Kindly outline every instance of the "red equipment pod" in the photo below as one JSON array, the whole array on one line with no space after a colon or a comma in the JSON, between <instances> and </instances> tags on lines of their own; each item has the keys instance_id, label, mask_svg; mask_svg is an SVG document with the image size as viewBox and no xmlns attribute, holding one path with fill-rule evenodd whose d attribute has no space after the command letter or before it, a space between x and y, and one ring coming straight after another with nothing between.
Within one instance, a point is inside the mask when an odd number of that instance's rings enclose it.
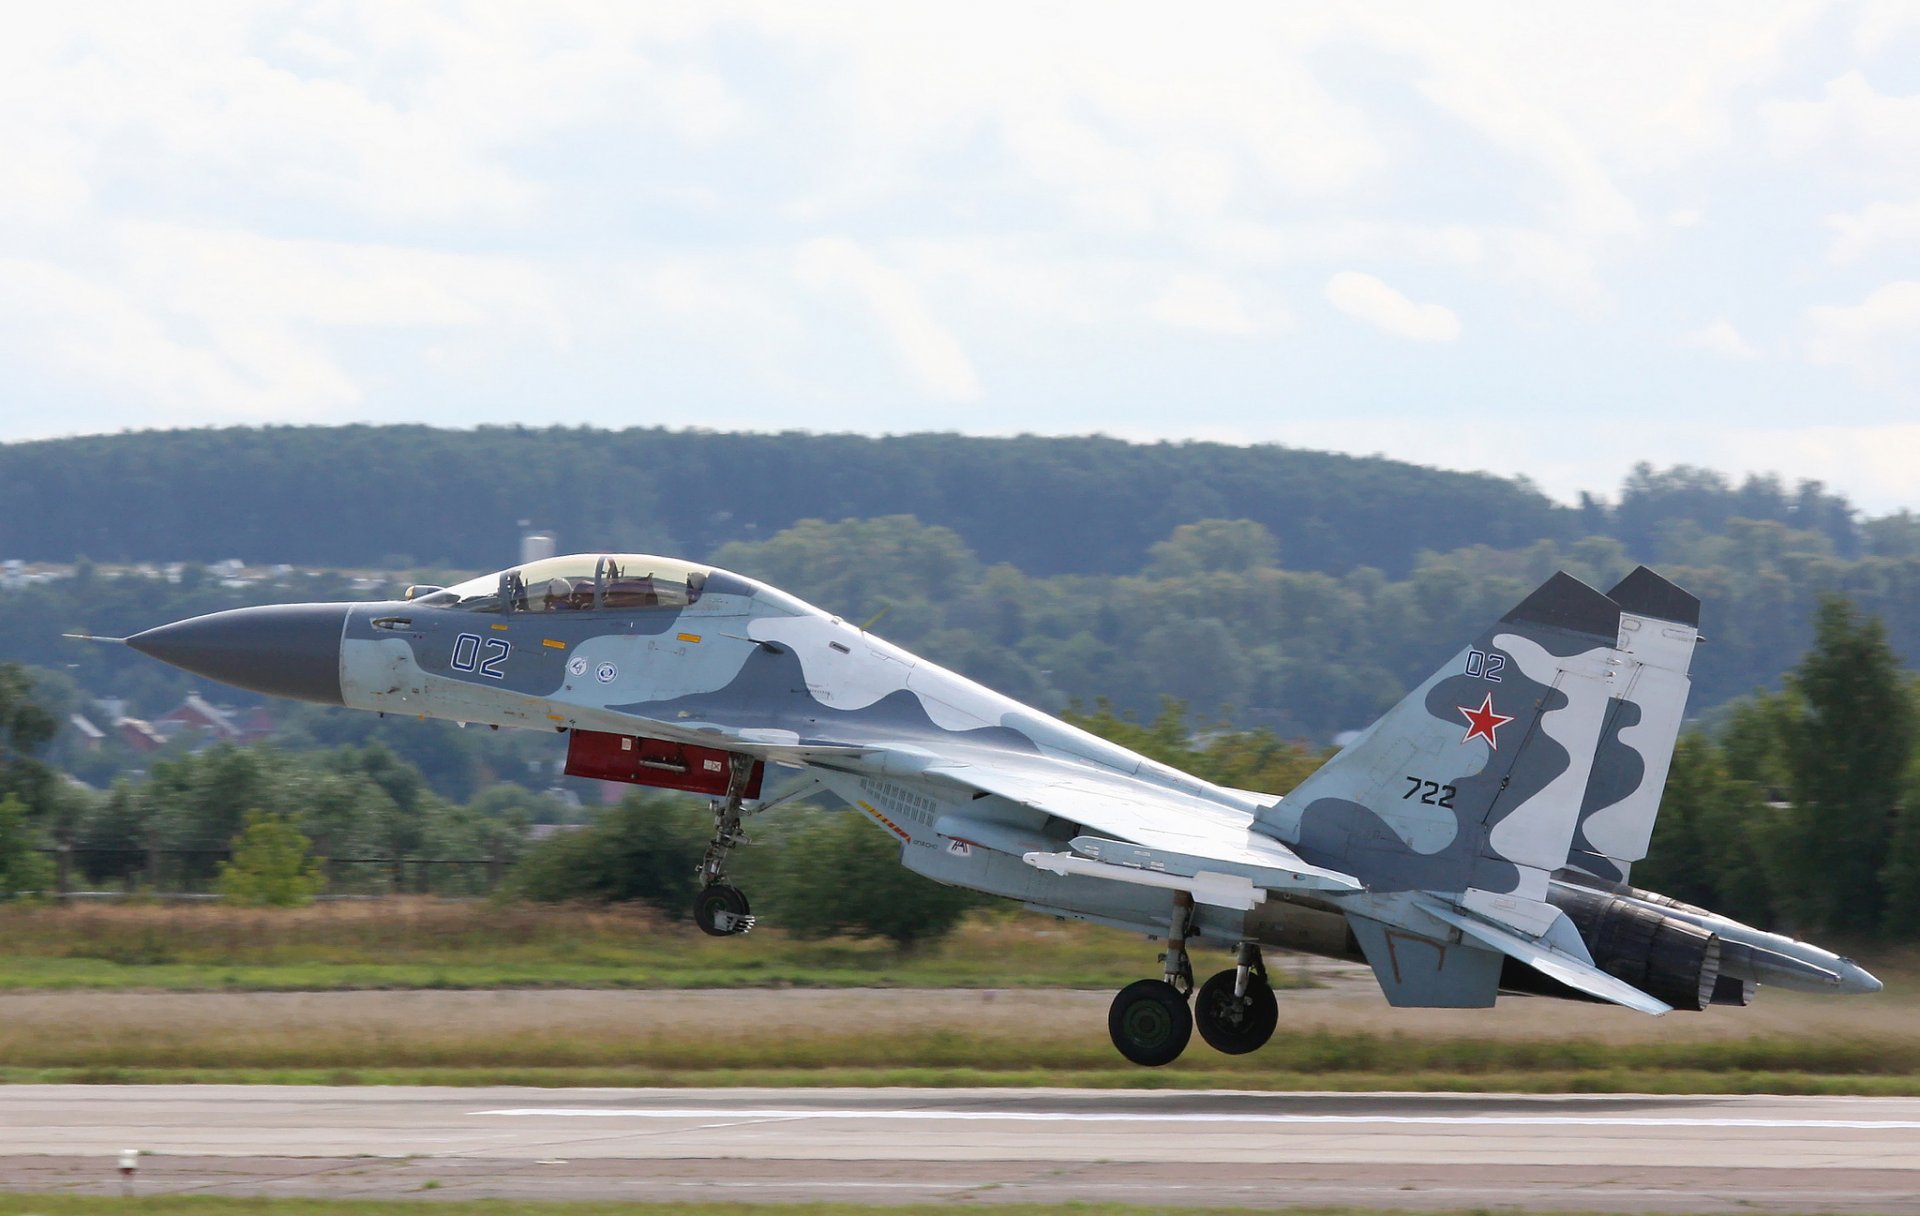
<instances>
[{"instance_id":1,"label":"red equipment pod","mask_svg":"<svg viewBox=\"0 0 1920 1216\"><path fill-rule=\"evenodd\" d=\"M726 795L729 777L729 751L642 737L574 729L570 732L565 774L575 776L718 796ZM754 762L743 798L759 798L764 772L764 761Z\"/></svg>"}]
</instances>

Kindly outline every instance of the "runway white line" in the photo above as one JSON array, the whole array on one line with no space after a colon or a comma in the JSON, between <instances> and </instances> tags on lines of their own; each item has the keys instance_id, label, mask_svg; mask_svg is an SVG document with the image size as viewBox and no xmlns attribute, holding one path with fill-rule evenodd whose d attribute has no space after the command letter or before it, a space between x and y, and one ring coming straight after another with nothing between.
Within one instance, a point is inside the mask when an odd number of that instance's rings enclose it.
<instances>
[{"instance_id":1,"label":"runway white line","mask_svg":"<svg viewBox=\"0 0 1920 1216\"><path fill-rule=\"evenodd\" d=\"M1056 1122L1117 1123L1216 1123L1468 1126L1574 1126L1869 1130L1920 1130L1920 1121L1880 1120L1763 1119L1689 1117L1501 1115L1420 1116L1287 1114L1279 1113L948 1111L921 1109L864 1110L810 1109L541 1108L529 1107L472 1111L479 1116L574 1118L687 1119L769 1119Z\"/></svg>"}]
</instances>

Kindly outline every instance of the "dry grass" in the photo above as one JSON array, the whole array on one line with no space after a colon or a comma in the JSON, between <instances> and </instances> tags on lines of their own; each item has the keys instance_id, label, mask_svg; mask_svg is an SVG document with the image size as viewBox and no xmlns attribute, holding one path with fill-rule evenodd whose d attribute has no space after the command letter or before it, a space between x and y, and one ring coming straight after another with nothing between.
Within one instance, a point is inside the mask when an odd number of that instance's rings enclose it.
<instances>
[{"instance_id":1,"label":"dry grass","mask_svg":"<svg viewBox=\"0 0 1920 1216\"><path fill-rule=\"evenodd\" d=\"M1156 947L1134 936L1023 915L980 913L941 946L904 955L878 942L795 942L774 932L718 941L640 911L452 904L414 900L269 912L194 905L0 909L0 1080L245 1080L559 1084L1043 1084L1452 1089L1920 1092L1920 1022L1913 955L1878 961L1890 991L1872 997L1819 998L1766 990L1757 1006L1653 1019L1605 1006L1511 999L1488 1011L1391 1010L1364 968L1308 961L1299 969L1319 986L1283 994L1281 1031L1263 1052L1231 1060L1196 1044L1175 1067L1145 1072L1122 1064L1105 1038L1105 1012L1114 988L1152 971ZM48 984L112 991L46 991Z\"/></svg>"},{"instance_id":2,"label":"dry grass","mask_svg":"<svg viewBox=\"0 0 1920 1216\"><path fill-rule=\"evenodd\" d=\"M955 1209L948 1203L909 1203L879 1207L861 1203L696 1203L625 1200L617 1202L448 1199L433 1194L430 1208L422 1209L423 1197L392 1199L334 1199L221 1196L157 1196L136 1198L66 1195L0 1195L0 1216L122 1216L128 1212L160 1216L417 1216L425 1210L437 1216L753 1216L776 1212L780 1216L872 1216L879 1211L891 1216L944 1216ZM994 1203L991 1209L1000 1216L1203 1216L1229 1209L1076 1202L1065 1204ZM1319 1207L1292 1209L1299 1216L1364 1216L1373 1209Z\"/></svg>"},{"instance_id":3,"label":"dry grass","mask_svg":"<svg viewBox=\"0 0 1920 1216\"><path fill-rule=\"evenodd\" d=\"M1386 1009L1367 978L1336 975L1326 988L1284 995L1281 1032L1260 1054L1229 1061L1196 1043L1176 1066L1150 1072L1123 1065L1105 1038L1106 990L846 990L382 992L206 994L128 993L17 993L0 995L0 1055L10 1079L243 1079L542 1084L1136 1084L1301 1088L1914 1092L1920 1088L1920 1036L1909 1001L1785 997L1755 1008L1651 1020L1620 1009L1516 999L1490 1011L1415 1011Z\"/></svg>"},{"instance_id":4,"label":"dry grass","mask_svg":"<svg viewBox=\"0 0 1920 1216\"><path fill-rule=\"evenodd\" d=\"M0 909L0 989L123 988L280 990L366 988L849 986L1107 986L1135 978L1152 960L1155 948L1129 934L998 910L977 912L955 934L937 944L905 953L880 940L803 942L764 927L745 938L715 940L644 909L442 902L428 898L330 903L294 910L242 909L216 904L97 905Z\"/></svg>"}]
</instances>

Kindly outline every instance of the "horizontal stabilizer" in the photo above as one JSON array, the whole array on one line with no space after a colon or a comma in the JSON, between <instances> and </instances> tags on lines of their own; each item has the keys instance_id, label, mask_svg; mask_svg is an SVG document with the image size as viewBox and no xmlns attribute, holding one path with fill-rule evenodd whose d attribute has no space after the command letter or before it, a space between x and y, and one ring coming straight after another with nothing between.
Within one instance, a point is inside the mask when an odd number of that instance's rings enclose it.
<instances>
[{"instance_id":1,"label":"horizontal stabilizer","mask_svg":"<svg viewBox=\"0 0 1920 1216\"><path fill-rule=\"evenodd\" d=\"M1276 842L1266 842L1258 852L1252 849L1237 850L1234 855L1197 856L1086 835L1075 837L1071 843L1074 852L1103 862L1164 873L1189 876L1204 871L1238 875L1267 890L1357 891L1363 886L1351 876L1307 864Z\"/></svg>"},{"instance_id":2,"label":"horizontal stabilizer","mask_svg":"<svg viewBox=\"0 0 1920 1216\"><path fill-rule=\"evenodd\" d=\"M1589 960L1577 958L1543 940L1535 939L1469 915L1433 900L1420 899L1419 908L1479 941L1531 967L1550 978L1595 998L1653 1015L1671 1012L1671 1006L1601 970Z\"/></svg>"}]
</instances>

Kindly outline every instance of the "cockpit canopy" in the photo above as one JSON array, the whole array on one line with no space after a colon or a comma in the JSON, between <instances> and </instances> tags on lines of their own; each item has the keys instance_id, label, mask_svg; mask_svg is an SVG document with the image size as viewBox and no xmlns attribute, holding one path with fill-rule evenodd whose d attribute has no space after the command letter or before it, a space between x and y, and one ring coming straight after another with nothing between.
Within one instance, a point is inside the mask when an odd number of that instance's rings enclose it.
<instances>
[{"instance_id":1,"label":"cockpit canopy","mask_svg":"<svg viewBox=\"0 0 1920 1216\"><path fill-rule=\"evenodd\" d=\"M634 554L586 555L549 557L422 595L416 602L426 606L482 612L546 612L600 610L627 611L660 608L683 608L699 600L711 569L676 559Z\"/></svg>"}]
</instances>

